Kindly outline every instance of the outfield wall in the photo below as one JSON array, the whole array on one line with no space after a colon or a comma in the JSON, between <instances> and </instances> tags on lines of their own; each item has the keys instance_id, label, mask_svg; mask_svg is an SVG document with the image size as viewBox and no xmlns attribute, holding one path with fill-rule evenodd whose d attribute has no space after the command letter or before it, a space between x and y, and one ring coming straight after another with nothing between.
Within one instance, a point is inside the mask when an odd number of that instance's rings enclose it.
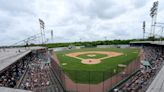
<instances>
[{"instance_id":1,"label":"outfield wall","mask_svg":"<svg viewBox=\"0 0 164 92\"><path fill-rule=\"evenodd\" d=\"M51 61L52 69L58 80L64 89L69 92L105 92L109 91L113 87L122 80L126 78L132 74L134 72L139 69L140 65L140 56L139 54L138 58L137 58L132 62L124 69L123 70L122 72L118 72L116 71L117 72L102 71L104 72L100 71L84 71L80 70L82 71L76 70L63 70L60 66L58 60L53 56L51 57ZM78 77L80 74L80 72L86 72L84 73L89 74L89 76L87 80L90 82L87 84L75 83L77 82L73 81L64 73L65 71L74 73L76 75L74 75L77 79L78 82ZM90 83L93 81L93 77L97 77L98 76L93 76L91 75L95 75L96 72L96 74L99 73L103 75L101 77L103 81L101 83L95 84ZM114 75L108 79L105 80L106 75ZM119 67L118 68L119 70Z\"/></svg>"},{"instance_id":2,"label":"outfield wall","mask_svg":"<svg viewBox=\"0 0 164 92\"><path fill-rule=\"evenodd\" d=\"M123 45L119 44L121 45L97 45L97 48L129 48L131 46L129 45L125 45L121 44Z\"/></svg>"},{"instance_id":3,"label":"outfield wall","mask_svg":"<svg viewBox=\"0 0 164 92\"><path fill-rule=\"evenodd\" d=\"M129 45L128 45L124 44L126 45L123 44L121 45L98 45L95 47L93 48L129 48L131 46ZM56 47L58 48L53 48L53 51L58 51L71 50L67 47ZM75 46L75 47L71 49L76 49L87 48L85 46Z\"/></svg>"}]
</instances>

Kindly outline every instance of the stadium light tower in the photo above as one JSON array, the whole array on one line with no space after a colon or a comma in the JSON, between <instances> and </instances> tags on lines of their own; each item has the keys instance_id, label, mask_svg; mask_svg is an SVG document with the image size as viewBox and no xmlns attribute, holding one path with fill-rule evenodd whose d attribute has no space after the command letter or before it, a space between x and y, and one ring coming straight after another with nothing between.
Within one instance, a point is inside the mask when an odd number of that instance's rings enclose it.
<instances>
[{"instance_id":1,"label":"stadium light tower","mask_svg":"<svg viewBox=\"0 0 164 92\"><path fill-rule=\"evenodd\" d=\"M146 23L147 22L143 21L143 41L145 37L145 29Z\"/></svg>"},{"instance_id":2,"label":"stadium light tower","mask_svg":"<svg viewBox=\"0 0 164 92\"><path fill-rule=\"evenodd\" d=\"M44 28L45 30L45 25L44 21L39 18L40 28L41 33L42 43L43 44L45 40L45 35Z\"/></svg>"},{"instance_id":3,"label":"stadium light tower","mask_svg":"<svg viewBox=\"0 0 164 92\"><path fill-rule=\"evenodd\" d=\"M153 6L150 10L150 15L152 19L151 28L150 36L154 36L155 30L155 26L152 25L155 25L157 18L158 4L160 2L156 1L153 3Z\"/></svg>"},{"instance_id":4,"label":"stadium light tower","mask_svg":"<svg viewBox=\"0 0 164 92\"><path fill-rule=\"evenodd\" d=\"M104 40L107 41L107 36L106 37L105 35Z\"/></svg>"},{"instance_id":5,"label":"stadium light tower","mask_svg":"<svg viewBox=\"0 0 164 92\"><path fill-rule=\"evenodd\" d=\"M53 40L53 35L54 37L53 33L53 30L51 30L51 40Z\"/></svg>"},{"instance_id":6,"label":"stadium light tower","mask_svg":"<svg viewBox=\"0 0 164 92\"><path fill-rule=\"evenodd\" d=\"M82 38L78 39L81 41L79 42L82 42Z\"/></svg>"}]
</instances>

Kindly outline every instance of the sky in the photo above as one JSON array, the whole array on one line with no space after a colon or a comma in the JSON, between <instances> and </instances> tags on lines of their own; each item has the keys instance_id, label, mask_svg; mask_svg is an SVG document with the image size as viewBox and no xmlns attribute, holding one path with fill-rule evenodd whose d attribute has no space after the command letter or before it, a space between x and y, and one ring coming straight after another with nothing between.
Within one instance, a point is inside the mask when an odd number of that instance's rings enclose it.
<instances>
[{"instance_id":1,"label":"sky","mask_svg":"<svg viewBox=\"0 0 164 92\"><path fill-rule=\"evenodd\" d=\"M106 40L121 39L127 39L142 38L142 22L146 20L146 31L149 32L150 28L151 18L149 14L154 1L157 0L0 0L0 45L11 45L15 43L35 34L40 33L40 28L38 18L42 19L45 23L45 28L46 38L48 38L50 42L65 42L86 41ZM164 21L164 5L164 0L159 0L159 7L158 12L157 21L162 22ZM50 30L53 30L54 35L53 39L50 39ZM157 28L156 33L160 33L161 30Z\"/></svg>"}]
</instances>

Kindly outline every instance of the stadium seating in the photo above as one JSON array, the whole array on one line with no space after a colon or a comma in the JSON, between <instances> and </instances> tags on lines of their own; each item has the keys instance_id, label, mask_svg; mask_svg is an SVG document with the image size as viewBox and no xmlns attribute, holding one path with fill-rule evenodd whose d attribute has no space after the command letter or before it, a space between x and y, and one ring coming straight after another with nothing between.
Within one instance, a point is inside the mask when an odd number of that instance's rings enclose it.
<instances>
[{"instance_id":1,"label":"stadium seating","mask_svg":"<svg viewBox=\"0 0 164 92\"><path fill-rule=\"evenodd\" d=\"M150 61L149 62L151 66L152 67L148 67L141 65L142 66L139 71L140 72L138 72L127 81L123 84L117 88L113 90L115 90L117 92L145 92L148 87L151 83L156 74L158 73L161 68L163 64L164 57L163 54L163 50L164 52L163 48L159 47L145 46L147 47L143 47L143 54L144 60Z\"/></svg>"}]
</instances>

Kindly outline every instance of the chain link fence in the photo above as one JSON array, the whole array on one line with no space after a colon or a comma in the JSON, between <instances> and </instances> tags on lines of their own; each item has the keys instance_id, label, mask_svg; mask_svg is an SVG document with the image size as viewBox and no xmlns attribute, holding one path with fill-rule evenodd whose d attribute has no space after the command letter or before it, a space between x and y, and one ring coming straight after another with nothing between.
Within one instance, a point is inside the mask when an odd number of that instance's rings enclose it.
<instances>
[{"instance_id":1,"label":"chain link fence","mask_svg":"<svg viewBox=\"0 0 164 92\"><path fill-rule=\"evenodd\" d=\"M52 70L59 82L59 83L63 88L67 92L107 92L115 86L119 84L122 81L127 78L140 68L140 56L137 58L125 67L120 67L118 66L115 70L103 71L92 71L78 70L74 70L62 69L59 65L57 61L55 59L51 58L51 62Z\"/></svg>"}]
</instances>

